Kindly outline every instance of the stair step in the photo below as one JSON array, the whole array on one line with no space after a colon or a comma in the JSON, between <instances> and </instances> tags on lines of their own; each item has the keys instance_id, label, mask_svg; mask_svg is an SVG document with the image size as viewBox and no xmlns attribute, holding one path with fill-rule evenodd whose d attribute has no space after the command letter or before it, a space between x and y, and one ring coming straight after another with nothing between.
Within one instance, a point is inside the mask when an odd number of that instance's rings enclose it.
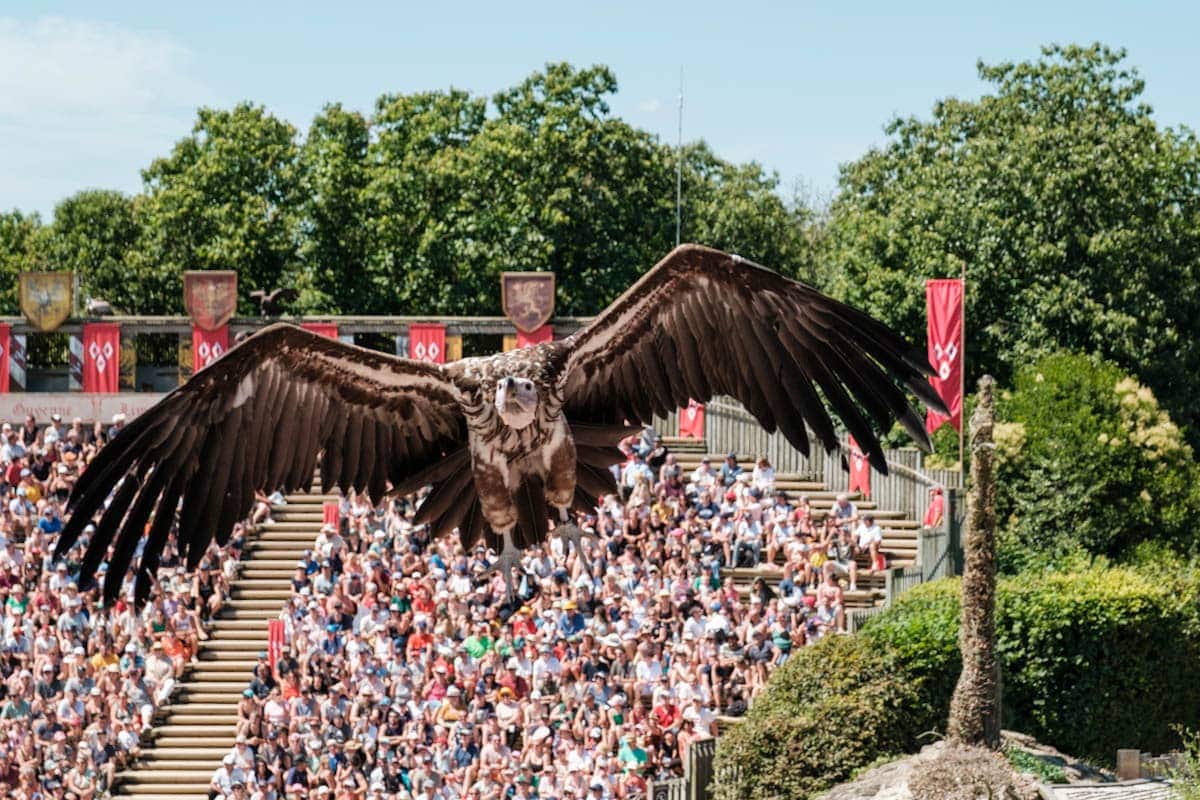
<instances>
[{"instance_id":1,"label":"stair step","mask_svg":"<svg viewBox=\"0 0 1200 800\"><path fill-rule=\"evenodd\" d=\"M277 587L279 584L274 578L251 578L243 576L239 576L235 582L235 588L256 589L265 589Z\"/></svg>"},{"instance_id":2,"label":"stair step","mask_svg":"<svg viewBox=\"0 0 1200 800\"><path fill-rule=\"evenodd\" d=\"M157 759L151 762L154 770L192 771L207 768L211 762L207 759L200 760L184 759L165 759L159 760ZM224 754L217 756L211 763L219 763ZM215 767L210 770L210 779Z\"/></svg>"},{"instance_id":3,"label":"stair step","mask_svg":"<svg viewBox=\"0 0 1200 800\"><path fill-rule=\"evenodd\" d=\"M223 715L207 714L177 714L169 716L163 724L168 725L178 724L183 725L218 724L225 726L230 731L235 730L238 719L235 706L230 706L231 711ZM158 752L159 748L155 747L151 752Z\"/></svg>"},{"instance_id":4,"label":"stair step","mask_svg":"<svg viewBox=\"0 0 1200 800\"><path fill-rule=\"evenodd\" d=\"M152 748L145 751L142 758L148 761L175 760L183 760L198 761L212 764L213 770L224 756L229 753L232 748L232 744L228 746L197 746L169 748Z\"/></svg>"},{"instance_id":5,"label":"stair step","mask_svg":"<svg viewBox=\"0 0 1200 800\"><path fill-rule=\"evenodd\" d=\"M181 800L185 798L196 798L196 800L207 800L208 796L207 784L201 789L197 789L195 784L186 784L176 787L171 787L155 785L132 786L127 790L120 790L118 795L134 800Z\"/></svg>"},{"instance_id":6,"label":"stair step","mask_svg":"<svg viewBox=\"0 0 1200 800\"><path fill-rule=\"evenodd\" d=\"M158 739L167 738L217 736L233 735L233 728L229 725L214 723L184 724L171 721L153 730Z\"/></svg>"},{"instance_id":7,"label":"stair step","mask_svg":"<svg viewBox=\"0 0 1200 800\"><path fill-rule=\"evenodd\" d=\"M233 600L266 600L271 599L278 600L282 602L287 600L291 595L290 587L286 588L275 589L241 588L240 586L235 588L232 596Z\"/></svg>"},{"instance_id":8,"label":"stair step","mask_svg":"<svg viewBox=\"0 0 1200 800\"><path fill-rule=\"evenodd\" d=\"M178 703L174 705L167 707L167 710L178 713L180 712L208 714L219 714L230 710L230 707L223 703L219 702L197 702Z\"/></svg>"},{"instance_id":9,"label":"stair step","mask_svg":"<svg viewBox=\"0 0 1200 800\"><path fill-rule=\"evenodd\" d=\"M232 651L257 653L265 648L265 644L267 640L267 633L264 628L261 636L252 636L242 631L230 631L228 635L223 635L219 638L213 638L204 643L206 649L213 652Z\"/></svg>"},{"instance_id":10,"label":"stair step","mask_svg":"<svg viewBox=\"0 0 1200 800\"><path fill-rule=\"evenodd\" d=\"M286 582L293 576L300 560L298 552L294 557L287 559L287 566L274 565L270 566L263 566L259 565L249 566L240 571L239 577L266 579L279 578Z\"/></svg>"},{"instance_id":11,"label":"stair step","mask_svg":"<svg viewBox=\"0 0 1200 800\"><path fill-rule=\"evenodd\" d=\"M181 689L191 692L203 692L210 693L215 692L230 693L240 696L243 690L248 687L248 680L207 680L202 683L189 681L182 685Z\"/></svg>"},{"instance_id":12,"label":"stair step","mask_svg":"<svg viewBox=\"0 0 1200 800\"><path fill-rule=\"evenodd\" d=\"M223 682L234 680L240 681L243 690L247 688L253 676L253 670L240 670L198 669L189 674L188 679L196 683ZM205 662L206 665L219 665L220 662Z\"/></svg>"},{"instance_id":13,"label":"stair step","mask_svg":"<svg viewBox=\"0 0 1200 800\"><path fill-rule=\"evenodd\" d=\"M248 621L263 622L267 620L278 618L279 610L244 609L238 610L225 607L217 619L217 626L224 622L239 621ZM262 625L262 630L266 630L266 626Z\"/></svg>"},{"instance_id":14,"label":"stair step","mask_svg":"<svg viewBox=\"0 0 1200 800\"><path fill-rule=\"evenodd\" d=\"M175 784L178 789L193 790L197 787L206 791L215 767L211 769L165 770L161 772L153 770L139 770L126 773L121 780L122 785L128 785L135 786L161 784Z\"/></svg>"},{"instance_id":15,"label":"stair step","mask_svg":"<svg viewBox=\"0 0 1200 800\"><path fill-rule=\"evenodd\" d=\"M323 515L319 513L313 514L288 514L275 517L273 523L262 526L261 530L265 532L270 531L311 531L314 535L319 532L323 524Z\"/></svg>"},{"instance_id":16,"label":"stair step","mask_svg":"<svg viewBox=\"0 0 1200 800\"><path fill-rule=\"evenodd\" d=\"M247 562L247 567L243 572L250 570L275 569L279 569L283 570L289 574L294 572L298 558L267 557L265 558L255 558L251 561Z\"/></svg>"},{"instance_id":17,"label":"stair step","mask_svg":"<svg viewBox=\"0 0 1200 800\"><path fill-rule=\"evenodd\" d=\"M237 610L247 609L268 610L273 610L277 615L282 607L282 602L277 599L239 599L235 598L226 603L227 607ZM265 637L266 632L264 629L263 633Z\"/></svg>"},{"instance_id":18,"label":"stair step","mask_svg":"<svg viewBox=\"0 0 1200 800\"><path fill-rule=\"evenodd\" d=\"M218 640L215 635L223 636L225 631L262 631L264 620L273 619L279 615L268 615L263 611L263 615L257 618L244 618L220 617L213 625L210 634L214 634L214 640Z\"/></svg>"},{"instance_id":19,"label":"stair step","mask_svg":"<svg viewBox=\"0 0 1200 800\"><path fill-rule=\"evenodd\" d=\"M179 690L183 692L181 705L185 702L199 702L215 704L231 704L235 707L245 687L244 685L236 691L209 691L202 688L190 691Z\"/></svg>"},{"instance_id":20,"label":"stair step","mask_svg":"<svg viewBox=\"0 0 1200 800\"><path fill-rule=\"evenodd\" d=\"M250 672L256 667L258 662L257 658L221 658L222 653L214 653L214 659L198 660L192 667L193 670L200 670L230 672Z\"/></svg>"}]
</instances>

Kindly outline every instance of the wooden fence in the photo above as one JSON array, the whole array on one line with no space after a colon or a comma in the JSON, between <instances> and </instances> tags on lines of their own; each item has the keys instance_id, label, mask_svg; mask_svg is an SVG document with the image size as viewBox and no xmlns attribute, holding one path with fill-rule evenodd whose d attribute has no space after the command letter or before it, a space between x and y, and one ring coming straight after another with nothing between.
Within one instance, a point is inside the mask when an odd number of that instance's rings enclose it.
<instances>
[{"instance_id":1,"label":"wooden fence","mask_svg":"<svg viewBox=\"0 0 1200 800\"><path fill-rule=\"evenodd\" d=\"M684 766L685 772L683 777L650 782L649 795L650 800L708 800L711 796L711 787L714 776L714 763L717 743L717 739L703 739L690 744L687 750L687 760Z\"/></svg>"},{"instance_id":2,"label":"wooden fence","mask_svg":"<svg viewBox=\"0 0 1200 800\"><path fill-rule=\"evenodd\" d=\"M651 781L648 792L650 800L688 800L688 782L686 778L675 778L664 780Z\"/></svg>"},{"instance_id":3,"label":"wooden fence","mask_svg":"<svg viewBox=\"0 0 1200 800\"><path fill-rule=\"evenodd\" d=\"M705 435L710 452L735 452L750 457L765 455L778 473L798 473L810 480L819 481L834 489L848 484L847 467L850 449L844 436L839 440L837 450L828 454L810 431L811 453L806 456L793 447L780 432L769 434L745 408L731 398L717 397L705 406ZM889 470L888 476L873 472L871 499L884 509L902 511L911 519L922 519L929 503L929 489L935 486L951 489L961 487L961 474L956 470L930 470L923 467L923 454L915 448L891 448L884 451ZM660 430L673 435L678 429L678 412L674 412L655 421Z\"/></svg>"}]
</instances>

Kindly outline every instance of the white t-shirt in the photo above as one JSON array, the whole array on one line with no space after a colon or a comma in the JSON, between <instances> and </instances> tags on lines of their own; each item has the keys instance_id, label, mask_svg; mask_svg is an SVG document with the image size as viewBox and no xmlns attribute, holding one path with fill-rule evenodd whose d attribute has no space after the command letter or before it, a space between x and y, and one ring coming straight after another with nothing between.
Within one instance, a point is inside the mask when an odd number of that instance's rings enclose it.
<instances>
[{"instance_id":1,"label":"white t-shirt","mask_svg":"<svg viewBox=\"0 0 1200 800\"><path fill-rule=\"evenodd\" d=\"M882 540L882 530L878 524L874 524L869 527L863 523L858 526L856 532L859 550L867 550L872 543L880 543Z\"/></svg>"}]
</instances>

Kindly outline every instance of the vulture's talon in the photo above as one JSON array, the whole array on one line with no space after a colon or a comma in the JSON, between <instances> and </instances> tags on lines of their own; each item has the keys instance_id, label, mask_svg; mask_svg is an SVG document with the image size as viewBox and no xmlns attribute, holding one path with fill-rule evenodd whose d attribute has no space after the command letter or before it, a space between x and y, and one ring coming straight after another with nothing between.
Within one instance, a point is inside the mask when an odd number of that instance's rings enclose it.
<instances>
[{"instance_id":1,"label":"vulture's talon","mask_svg":"<svg viewBox=\"0 0 1200 800\"><path fill-rule=\"evenodd\" d=\"M599 539L598 535L592 531L585 531L572 522L566 521L556 527L553 533L561 539L565 544L569 543L574 546L578 558L589 578L594 578L591 563L583 547L583 538Z\"/></svg>"}]
</instances>

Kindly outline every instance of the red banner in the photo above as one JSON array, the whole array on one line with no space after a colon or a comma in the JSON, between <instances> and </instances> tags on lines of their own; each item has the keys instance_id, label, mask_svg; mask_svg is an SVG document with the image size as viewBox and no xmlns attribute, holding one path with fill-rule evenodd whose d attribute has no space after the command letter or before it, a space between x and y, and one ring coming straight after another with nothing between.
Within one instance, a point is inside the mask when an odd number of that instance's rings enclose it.
<instances>
[{"instance_id":1,"label":"red banner","mask_svg":"<svg viewBox=\"0 0 1200 800\"><path fill-rule=\"evenodd\" d=\"M0 393L6 393L10 391L9 380L10 349L11 345L11 326L8 324L0 324Z\"/></svg>"},{"instance_id":2,"label":"red banner","mask_svg":"<svg viewBox=\"0 0 1200 800\"><path fill-rule=\"evenodd\" d=\"M937 375L930 378L930 382L951 412L949 418L931 410L927 411L926 429L930 434L949 421L956 430L961 430L962 420L963 380L962 365L964 354L963 313L963 284L961 279L927 280L928 350L929 361Z\"/></svg>"},{"instance_id":3,"label":"red banner","mask_svg":"<svg viewBox=\"0 0 1200 800\"><path fill-rule=\"evenodd\" d=\"M339 504L335 502L323 503L323 525L332 525L336 530L339 525Z\"/></svg>"},{"instance_id":4,"label":"red banner","mask_svg":"<svg viewBox=\"0 0 1200 800\"><path fill-rule=\"evenodd\" d=\"M679 436L688 438L705 439L705 406L691 399L686 409L680 409L678 416L679 424Z\"/></svg>"},{"instance_id":5,"label":"red banner","mask_svg":"<svg viewBox=\"0 0 1200 800\"><path fill-rule=\"evenodd\" d=\"M224 354L229 348L229 330L228 325L223 325L213 330L206 330L194 325L192 339L193 371L197 372L211 364Z\"/></svg>"},{"instance_id":6,"label":"red banner","mask_svg":"<svg viewBox=\"0 0 1200 800\"><path fill-rule=\"evenodd\" d=\"M330 338L336 339L338 336L338 329L335 323L307 322L301 323L301 327L313 333Z\"/></svg>"},{"instance_id":7,"label":"red banner","mask_svg":"<svg viewBox=\"0 0 1200 800\"><path fill-rule=\"evenodd\" d=\"M120 325L111 323L84 323L83 328L83 389L84 393L116 393L119 389L120 334Z\"/></svg>"},{"instance_id":8,"label":"red banner","mask_svg":"<svg viewBox=\"0 0 1200 800\"><path fill-rule=\"evenodd\" d=\"M519 329L516 335L517 349L551 341L553 340L553 326L549 324L544 324L529 334Z\"/></svg>"},{"instance_id":9,"label":"red banner","mask_svg":"<svg viewBox=\"0 0 1200 800\"><path fill-rule=\"evenodd\" d=\"M869 460L851 435L848 440L850 452L849 464L850 470L848 492L853 493L859 490L865 498L870 498L871 488L870 484L871 480Z\"/></svg>"},{"instance_id":10,"label":"red banner","mask_svg":"<svg viewBox=\"0 0 1200 800\"><path fill-rule=\"evenodd\" d=\"M272 673L274 673L277 662L282 655L286 636L284 622L281 620L270 620L268 630L268 646L267 650L269 663Z\"/></svg>"},{"instance_id":11,"label":"red banner","mask_svg":"<svg viewBox=\"0 0 1200 800\"><path fill-rule=\"evenodd\" d=\"M445 326L441 324L409 324L408 329L408 355L410 359L434 363L445 363Z\"/></svg>"}]
</instances>

